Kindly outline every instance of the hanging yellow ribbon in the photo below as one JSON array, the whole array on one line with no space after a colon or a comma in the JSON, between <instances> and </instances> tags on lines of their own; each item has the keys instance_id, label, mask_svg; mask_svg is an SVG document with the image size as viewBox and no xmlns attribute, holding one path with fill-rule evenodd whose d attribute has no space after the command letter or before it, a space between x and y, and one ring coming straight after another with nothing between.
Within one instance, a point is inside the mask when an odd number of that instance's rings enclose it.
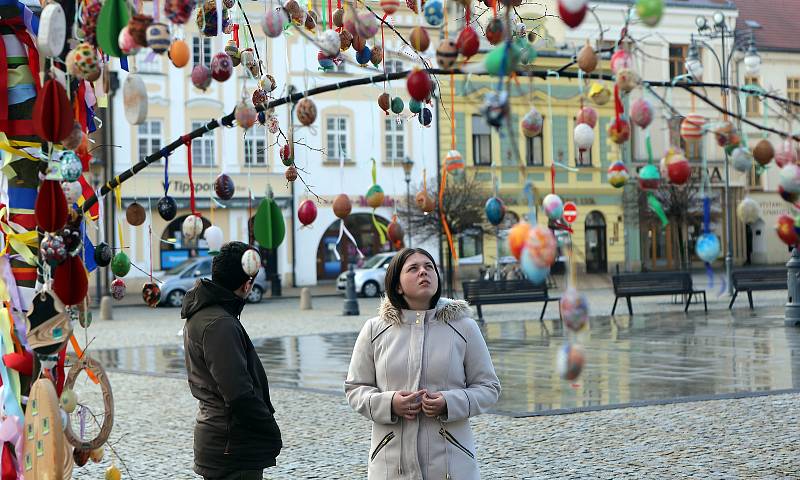
<instances>
[{"instance_id":1,"label":"hanging yellow ribbon","mask_svg":"<svg viewBox=\"0 0 800 480\"><path fill-rule=\"evenodd\" d=\"M26 263L33 266L37 265L37 260L36 256L29 248L38 248L38 234L35 230L31 231L27 231L23 228L18 226L16 228L5 221L7 211L7 207L3 207L0 211L0 228L5 238L5 244L3 248L0 252L0 256L8 254L10 247L23 258Z\"/></svg>"},{"instance_id":2,"label":"hanging yellow ribbon","mask_svg":"<svg viewBox=\"0 0 800 480\"><path fill-rule=\"evenodd\" d=\"M121 188L119 184L114 188L115 201L117 209L121 212L122 210L121 192ZM117 221L118 225L119 248L123 249L125 245L124 242L122 225L119 216ZM117 183L119 183L118 180L117 178Z\"/></svg>"}]
</instances>

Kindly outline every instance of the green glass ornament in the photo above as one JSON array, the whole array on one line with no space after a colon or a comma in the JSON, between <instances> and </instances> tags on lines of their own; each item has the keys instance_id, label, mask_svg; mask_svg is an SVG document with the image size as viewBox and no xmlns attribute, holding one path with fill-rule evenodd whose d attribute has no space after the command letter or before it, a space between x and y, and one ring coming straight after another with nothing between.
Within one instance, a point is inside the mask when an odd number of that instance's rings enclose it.
<instances>
[{"instance_id":1,"label":"green glass ornament","mask_svg":"<svg viewBox=\"0 0 800 480\"><path fill-rule=\"evenodd\" d=\"M123 252L121 251L116 254L112 260L111 265L111 269L114 275L118 277L122 277L126 276L129 272L131 267L130 258Z\"/></svg>"},{"instance_id":2,"label":"green glass ornament","mask_svg":"<svg viewBox=\"0 0 800 480\"><path fill-rule=\"evenodd\" d=\"M664 9L664 4L663 0L637 0L636 5L636 10L637 14L642 21L642 22L651 27L655 27L660 22Z\"/></svg>"}]
</instances>

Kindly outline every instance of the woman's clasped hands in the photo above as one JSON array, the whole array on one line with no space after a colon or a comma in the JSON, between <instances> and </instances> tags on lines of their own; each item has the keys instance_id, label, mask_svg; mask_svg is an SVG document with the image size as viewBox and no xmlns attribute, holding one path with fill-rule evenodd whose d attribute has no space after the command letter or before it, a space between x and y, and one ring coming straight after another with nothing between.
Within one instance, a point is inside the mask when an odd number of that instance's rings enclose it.
<instances>
[{"instance_id":1,"label":"woman's clasped hands","mask_svg":"<svg viewBox=\"0 0 800 480\"><path fill-rule=\"evenodd\" d=\"M425 388L414 392L410 391L400 391L396 392L392 399L392 410L395 415L410 420L414 420L421 410L426 415L430 417L439 416L446 412L446 402L445 398L441 392L428 392Z\"/></svg>"}]
</instances>

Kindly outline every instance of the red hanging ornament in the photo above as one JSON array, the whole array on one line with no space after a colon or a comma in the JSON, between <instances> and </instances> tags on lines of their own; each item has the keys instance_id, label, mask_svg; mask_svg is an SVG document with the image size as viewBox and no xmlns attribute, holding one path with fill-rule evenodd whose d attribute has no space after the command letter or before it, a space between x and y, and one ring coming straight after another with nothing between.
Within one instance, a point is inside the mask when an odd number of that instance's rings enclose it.
<instances>
[{"instance_id":1,"label":"red hanging ornament","mask_svg":"<svg viewBox=\"0 0 800 480\"><path fill-rule=\"evenodd\" d=\"M428 71L417 69L409 74L407 78L407 88L409 93L412 98L418 101L425 101L430 94L432 87L432 83Z\"/></svg>"},{"instance_id":2,"label":"red hanging ornament","mask_svg":"<svg viewBox=\"0 0 800 480\"><path fill-rule=\"evenodd\" d=\"M403 230L400 224L398 223L396 214L394 215L387 229L388 236L393 248L398 250L402 248L403 244L403 240L404 234Z\"/></svg>"},{"instance_id":3,"label":"red hanging ornament","mask_svg":"<svg viewBox=\"0 0 800 480\"><path fill-rule=\"evenodd\" d=\"M34 214L37 224L41 230L48 232L56 232L65 226L68 216L67 201L59 182L52 180L44 180L39 190L34 207Z\"/></svg>"},{"instance_id":4,"label":"red hanging ornament","mask_svg":"<svg viewBox=\"0 0 800 480\"><path fill-rule=\"evenodd\" d=\"M298 218L303 225L303 226L307 226L313 223L317 216L317 208L313 201L309 200L304 200L300 205L297 212Z\"/></svg>"},{"instance_id":5,"label":"red hanging ornament","mask_svg":"<svg viewBox=\"0 0 800 480\"><path fill-rule=\"evenodd\" d=\"M480 41L477 33L472 26L467 25L459 34L457 38L456 43L459 53L468 59L479 52Z\"/></svg>"},{"instance_id":6,"label":"red hanging ornament","mask_svg":"<svg viewBox=\"0 0 800 480\"><path fill-rule=\"evenodd\" d=\"M70 256L55 269L53 284L53 290L64 305L77 305L81 303L87 295L88 289L88 279L86 270L80 256Z\"/></svg>"},{"instance_id":7,"label":"red hanging ornament","mask_svg":"<svg viewBox=\"0 0 800 480\"><path fill-rule=\"evenodd\" d=\"M564 23L571 28L575 28L582 23L588 10L588 2L584 0L573 0L569 1L563 0L558 0L558 9L559 15Z\"/></svg>"},{"instance_id":8,"label":"red hanging ornament","mask_svg":"<svg viewBox=\"0 0 800 480\"><path fill-rule=\"evenodd\" d=\"M37 96L33 108L32 118L36 135L49 142L59 143L70 135L74 124L73 110L63 86L55 80L49 79Z\"/></svg>"}]
</instances>

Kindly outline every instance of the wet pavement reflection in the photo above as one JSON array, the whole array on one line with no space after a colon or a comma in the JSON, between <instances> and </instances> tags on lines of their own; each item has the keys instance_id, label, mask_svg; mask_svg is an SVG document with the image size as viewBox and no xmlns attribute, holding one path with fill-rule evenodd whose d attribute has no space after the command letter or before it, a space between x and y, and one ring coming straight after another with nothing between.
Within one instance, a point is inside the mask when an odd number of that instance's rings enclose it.
<instances>
[{"instance_id":1,"label":"wet pavement reflection","mask_svg":"<svg viewBox=\"0 0 800 480\"><path fill-rule=\"evenodd\" d=\"M555 366L556 352L566 339L559 321L519 321L489 322L483 329L503 391L495 410L499 413L517 415L546 414L632 404L669 402L687 398L699 398L781 390L800 389L800 329L783 326L783 308L768 310L701 313L684 314L678 313L592 318L590 329L582 333L579 340L586 350L587 364L580 378L573 383L560 380ZM357 332L257 339L254 343L273 386L308 389L342 394L342 387ZM110 370L185 378L182 346L168 346L128 348L96 351L92 354Z\"/></svg>"}]
</instances>

